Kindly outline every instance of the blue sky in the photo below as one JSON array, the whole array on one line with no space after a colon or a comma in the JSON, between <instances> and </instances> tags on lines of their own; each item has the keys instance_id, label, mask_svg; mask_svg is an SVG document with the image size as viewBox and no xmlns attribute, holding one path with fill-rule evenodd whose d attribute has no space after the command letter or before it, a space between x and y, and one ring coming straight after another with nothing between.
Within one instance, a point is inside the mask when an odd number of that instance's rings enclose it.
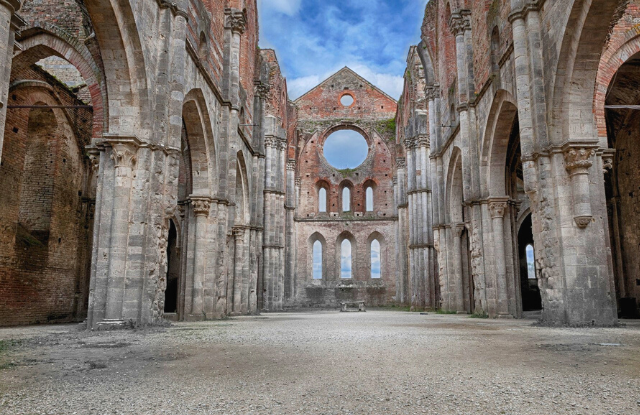
<instances>
[{"instance_id":1,"label":"blue sky","mask_svg":"<svg viewBox=\"0 0 640 415\"><path fill-rule=\"evenodd\" d=\"M340 130L330 135L325 142L323 149L323 153L326 160L333 166L339 169L355 168L364 162L368 154L368 146L366 141L360 133L350 130Z\"/></svg>"},{"instance_id":2,"label":"blue sky","mask_svg":"<svg viewBox=\"0 0 640 415\"><path fill-rule=\"evenodd\" d=\"M295 99L344 66L348 66L397 100L402 92L403 80L409 46L419 42L421 25L427 0L258 0L260 17L260 47L275 49L283 72L287 79L291 99Z\"/></svg>"}]
</instances>

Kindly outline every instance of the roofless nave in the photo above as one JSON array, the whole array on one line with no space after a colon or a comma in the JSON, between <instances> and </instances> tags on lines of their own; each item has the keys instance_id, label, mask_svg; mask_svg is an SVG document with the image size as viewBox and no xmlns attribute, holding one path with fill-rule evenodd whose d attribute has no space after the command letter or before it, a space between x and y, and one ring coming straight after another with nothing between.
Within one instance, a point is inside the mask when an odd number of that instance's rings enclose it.
<instances>
[{"instance_id":1,"label":"roofless nave","mask_svg":"<svg viewBox=\"0 0 640 415\"><path fill-rule=\"evenodd\" d=\"M258 49L257 2L250 0L203 1L0 0L0 53L1 149L0 190L0 325L88 320L89 327L157 323L163 319L198 320L287 308L336 306L342 300L362 300L371 305L393 304L502 317L521 317L524 310L541 309L546 323L612 325L620 316L637 317L640 288L637 194L640 159L637 149L637 101L638 5L635 1L431 0L426 8L421 40L409 51L404 93L398 103L346 67L292 103L274 51ZM352 129L365 139L369 150L363 163L352 169L337 169L324 158L323 145L332 133Z\"/></svg>"}]
</instances>

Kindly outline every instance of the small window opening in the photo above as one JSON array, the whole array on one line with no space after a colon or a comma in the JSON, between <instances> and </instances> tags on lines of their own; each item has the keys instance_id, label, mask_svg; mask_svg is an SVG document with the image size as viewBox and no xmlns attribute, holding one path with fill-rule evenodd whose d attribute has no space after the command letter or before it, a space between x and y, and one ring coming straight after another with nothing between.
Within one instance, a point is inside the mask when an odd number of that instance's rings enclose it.
<instances>
[{"instance_id":1,"label":"small window opening","mask_svg":"<svg viewBox=\"0 0 640 415\"><path fill-rule=\"evenodd\" d=\"M532 280L536 280L535 261L535 257L534 250L533 246L529 244L526 247L527 268L528 274L528 279Z\"/></svg>"}]
</instances>

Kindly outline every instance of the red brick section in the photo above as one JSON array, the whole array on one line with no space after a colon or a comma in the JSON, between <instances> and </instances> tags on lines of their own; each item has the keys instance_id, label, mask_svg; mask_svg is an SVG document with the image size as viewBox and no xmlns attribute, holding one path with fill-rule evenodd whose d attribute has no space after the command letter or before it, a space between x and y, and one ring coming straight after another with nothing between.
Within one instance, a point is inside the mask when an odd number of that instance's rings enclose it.
<instances>
[{"instance_id":1,"label":"red brick section","mask_svg":"<svg viewBox=\"0 0 640 415\"><path fill-rule=\"evenodd\" d=\"M598 71L594 97L594 108L598 132L598 137L607 137L607 132L604 106L608 89L618 69L631 57L640 51L640 23L637 22L640 17L640 5L632 2L627 7L625 14L617 23L612 31L608 42L601 57ZM634 101L628 104L636 104Z\"/></svg>"},{"instance_id":2,"label":"red brick section","mask_svg":"<svg viewBox=\"0 0 640 415\"><path fill-rule=\"evenodd\" d=\"M0 325L14 325L66 321L82 318L86 308L87 290L86 271L90 250L90 213L82 199L83 181L86 167L82 149L86 142L78 138L62 110L37 110L8 108L2 163L0 170L0 235ZM62 86L53 84L53 91L35 87L20 88L10 92L8 105L54 105L79 103ZM14 80L19 76L51 83L51 77L34 68L12 76Z\"/></svg>"},{"instance_id":3,"label":"red brick section","mask_svg":"<svg viewBox=\"0 0 640 415\"><path fill-rule=\"evenodd\" d=\"M493 30L497 27L499 33L500 43L497 53L498 59L502 57L512 43L512 28L508 20L509 15L511 10L510 5L510 1L498 0L489 1L485 0L473 0L471 8L472 13L471 17L474 45L474 69L475 93L479 93L492 74L491 41Z\"/></svg>"},{"instance_id":4,"label":"red brick section","mask_svg":"<svg viewBox=\"0 0 640 415\"><path fill-rule=\"evenodd\" d=\"M29 22L42 21L53 24L63 29L71 35L81 40L86 39L86 34L83 27L84 17L81 9L78 5L76 0L46 0L42 1L30 1L24 2L19 15Z\"/></svg>"},{"instance_id":5,"label":"red brick section","mask_svg":"<svg viewBox=\"0 0 640 415\"><path fill-rule=\"evenodd\" d=\"M266 103L265 113L276 117L282 120L282 127L286 128L288 124L288 98L286 81L281 72L275 51L271 49L265 49L260 51L261 58L267 65L269 69L269 85L270 89Z\"/></svg>"},{"instance_id":6,"label":"red brick section","mask_svg":"<svg viewBox=\"0 0 640 415\"><path fill-rule=\"evenodd\" d=\"M26 34L31 30L42 30L33 28L45 28L52 35L37 38L40 43L33 45L29 38L23 42L24 52L29 53L28 48L32 46L40 48L36 56L40 59L51 55L49 49L72 64L79 70L88 89L91 99L95 116L93 130L94 137L101 137L107 110L104 100L106 96L106 89L103 90L98 82L97 77L104 79L104 71L100 51L95 38L87 38L88 33L84 26L89 24L88 18L76 0L46 0L41 2L26 2L18 14L27 22L27 27L22 29ZM87 47L89 52L82 52L74 48L74 44L81 44ZM94 62L100 73L96 74L90 63ZM29 65L36 62L28 62Z\"/></svg>"},{"instance_id":7,"label":"red brick section","mask_svg":"<svg viewBox=\"0 0 640 415\"><path fill-rule=\"evenodd\" d=\"M310 132L305 134L306 143L299 156L298 165L301 188L300 206L296 215L302 218L318 216L318 183L325 183L328 190L327 199L328 211L319 216L329 217L330 212L342 213L342 189L345 185L352 188L352 198L351 209L352 213L364 213L366 209L365 196L366 182L375 183L374 194L374 213L368 213L381 218L393 216L393 178L395 159L393 146L387 143L372 126L394 119L397 111L397 105L395 101L346 67L295 101L298 108L299 126L306 131L317 130L318 134L312 136ZM350 128L362 133L368 141L370 153L366 161L354 171L339 171L328 165L323 155L323 145L326 138L337 129ZM340 97L349 93L354 99L352 106L344 107L340 102ZM348 120L353 124L345 125L343 120Z\"/></svg>"},{"instance_id":8,"label":"red brick section","mask_svg":"<svg viewBox=\"0 0 640 415\"><path fill-rule=\"evenodd\" d=\"M348 118L359 119L394 119L397 108L397 102L365 80L354 81L349 85L345 85L334 82L330 78L295 101L299 111L299 119L319 120ZM341 106L340 99L345 93L351 95L355 101L350 107Z\"/></svg>"}]
</instances>

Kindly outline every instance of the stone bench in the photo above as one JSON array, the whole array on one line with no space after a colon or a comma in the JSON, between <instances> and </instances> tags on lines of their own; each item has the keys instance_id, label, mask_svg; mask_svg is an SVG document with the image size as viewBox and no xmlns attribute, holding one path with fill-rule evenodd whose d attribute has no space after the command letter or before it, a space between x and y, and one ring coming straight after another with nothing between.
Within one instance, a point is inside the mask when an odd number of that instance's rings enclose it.
<instances>
[{"instance_id":1,"label":"stone bench","mask_svg":"<svg viewBox=\"0 0 640 415\"><path fill-rule=\"evenodd\" d=\"M366 312L365 303L364 301L355 301L353 302L341 302L341 307L340 311L343 312L351 311Z\"/></svg>"}]
</instances>

